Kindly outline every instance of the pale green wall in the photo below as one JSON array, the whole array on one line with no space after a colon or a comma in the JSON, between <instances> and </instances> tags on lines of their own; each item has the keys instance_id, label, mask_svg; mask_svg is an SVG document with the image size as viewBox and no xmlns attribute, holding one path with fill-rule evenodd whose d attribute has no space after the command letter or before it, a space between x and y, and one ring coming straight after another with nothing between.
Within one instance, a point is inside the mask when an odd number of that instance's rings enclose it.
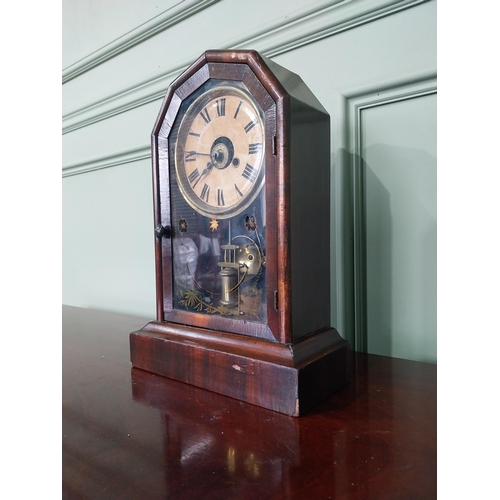
<instances>
[{"instance_id":1,"label":"pale green wall","mask_svg":"<svg viewBox=\"0 0 500 500\"><path fill-rule=\"evenodd\" d=\"M366 209L366 257L367 351L376 354L389 354L395 357L436 361L437 305L437 185L436 164L437 154L436 135L436 94L410 98L366 109L362 114L365 205Z\"/></svg>"},{"instance_id":2,"label":"pale green wall","mask_svg":"<svg viewBox=\"0 0 500 500\"><path fill-rule=\"evenodd\" d=\"M435 88L436 68L436 2L432 1L358 0L351 1L265 0L146 1L132 0L110 4L96 0L85 2L64 0L63 12L63 303L131 313L153 318L155 314L154 260L149 145L149 136L168 85L186 67L205 50L211 48L253 48L300 75L330 113L332 124L332 227L331 231L332 291L332 323L346 337L354 342L363 312L355 304L361 289L357 278L359 246L356 230L362 215L352 195L351 173L358 170L364 136L360 110L380 98L394 98ZM417 359L433 359L433 349L426 347L408 355ZM415 331L405 329L397 335L413 340ZM376 118L373 127L385 128L384 117ZM428 109L426 119L435 112Z\"/></svg>"},{"instance_id":3,"label":"pale green wall","mask_svg":"<svg viewBox=\"0 0 500 500\"><path fill-rule=\"evenodd\" d=\"M107 168L64 178L63 183L63 286L65 304L127 312L134 314L150 316L154 313L155 295L154 268L154 249L151 229L153 222L151 196L151 178L149 161L144 160L117 166L120 172L118 176L115 168Z\"/></svg>"}]
</instances>

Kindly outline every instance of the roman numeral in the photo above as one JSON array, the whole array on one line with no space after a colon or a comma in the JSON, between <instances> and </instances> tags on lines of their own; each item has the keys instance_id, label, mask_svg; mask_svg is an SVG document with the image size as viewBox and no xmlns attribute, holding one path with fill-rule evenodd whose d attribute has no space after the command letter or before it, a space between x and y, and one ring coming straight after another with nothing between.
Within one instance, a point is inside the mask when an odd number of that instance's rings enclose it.
<instances>
[{"instance_id":1,"label":"roman numeral","mask_svg":"<svg viewBox=\"0 0 500 500\"><path fill-rule=\"evenodd\" d=\"M247 133L257 124L257 120L252 120L254 121L250 121L244 128L245 128L245 132Z\"/></svg>"},{"instance_id":2,"label":"roman numeral","mask_svg":"<svg viewBox=\"0 0 500 500\"><path fill-rule=\"evenodd\" d=\"M190 131L189 134L190 135L195 136L197 138L201 137L200 136L200 134L196 133Z\"/></svg>"},{"instance_id":3,"label":"roman numeral","mask_svg":"<svg viewBox=\"0 0 500 500\"><path fill-rule=\"evenodd\" d=\"M196 152L197 151L186 151L185 154L185 162L196 161L196 156L195 158Z\"/></svg>"},{"instance_id":4,"label":"roman numeral","mask_svg":"<svg viewBox=\"0 0 500 500\"><path fill-rule=\"evenodd\" d=\"M207 203L208 203L209 195L210 191L210 187L205 183L203 188L201 192L200 198Z\"/></svg>"},{"instance_id":5,"label":"roman numeral","mask_svg":"<svg viewBox=\"0 0 500 500\"><path fill-rule=\"evenodd\" d=\"M256 168L251 165L247 163L243 172L242 175L244 177L251 182L254 182L257 176L258 172Z\"/></svg>"},{"instance_id":6,"label":"roman numeral","mask_svg":"<svg viewBox=\"0 0 500 500\"><path fill-rule=\"evenodd\" d=\"M236 111L234 115L234 119L236 119L242 104L242 101L240 101L236 110Z\"/></svg>"},{"instance_id":7,"label":"roman numeral","mask_svg":"<svg viewBox=\"0 0 500 500\"><path fill-rule=\"evenodd\" d=\"M219 100L216 101L217 111L217 113L218 117L223 116L225 116L225 110L226 102L226 98L222 98L219 102Z\"/></svg>"},{"instance_id":8,"label":"roman numeral","mask_svg":"<svg viewBox=\"0 0 500 500\"><path fill-rule=\"evenodd\" d=\"M240 196L238 197L243 197L243 193L240 190L236 184L234 184L235 189L237 193Z\"/></svg>"},{"instance_id":9,"label":"roman numeral","mask_svg":"<svg viewBox=\"0 0 500 500\"><path fill-rule=\"evenodd\" d=\"M195 188L200 178L200 174L198 170L199 169L195 169L188 177L190 184L195 184L191 187Z\"/></svg>"},{"instance_id":10,"label":"roman numeral","mask_svg":"<svg viewBox=\"0 0 500 500\"><path fill-rule=\"evenodd\" d=\"M207 125L211 120L210 116L207 109L207 108L204 108L200 113L201 116Z\"/></svg>"},{"instance_id":11,"label":"roman numeral","mask_svg":"<svg viewBox=\"0 0 500 500\"><path fill-rule=\"evenodd\" d=\"M224 200L223 191L222 189L218 189L217 192L217 198L218 206L223 206L225 205Z\"/></svg>"},{"instance_id":12,"label":"roman numeral","mask_svg":"<svg viewBox=\"0 0 500 500\"><path fill-rule=\"evenodd\" d=\"M262 148L262 143L251 143L253 144L249 144L249 153L247 154L255 154L259 152Z\"/></svg>"}]
</instances>

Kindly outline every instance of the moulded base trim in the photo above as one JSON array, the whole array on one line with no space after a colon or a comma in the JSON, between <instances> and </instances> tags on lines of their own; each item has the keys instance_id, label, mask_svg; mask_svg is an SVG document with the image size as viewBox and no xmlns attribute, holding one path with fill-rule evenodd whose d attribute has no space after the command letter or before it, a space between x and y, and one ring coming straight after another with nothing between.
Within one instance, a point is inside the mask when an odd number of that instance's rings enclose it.
<instances>
[{"instance_id":1,"label":"moulded base trim","mask_svg":"<svg viewBox=\"0 0 500 500\"><path fill-rule=\"evenodd\" d=\"M200 328L191 328L167 323L151 322L142 329L130 334L130 348L132 365L136 368L183 382L278 412L292 416L302 415L330 396L348 382L348 365L349 343L340 337L336 329L329 329L310 336L294 345L282 344L228 333L204 331Z\"/></svg>"}]
</instances>

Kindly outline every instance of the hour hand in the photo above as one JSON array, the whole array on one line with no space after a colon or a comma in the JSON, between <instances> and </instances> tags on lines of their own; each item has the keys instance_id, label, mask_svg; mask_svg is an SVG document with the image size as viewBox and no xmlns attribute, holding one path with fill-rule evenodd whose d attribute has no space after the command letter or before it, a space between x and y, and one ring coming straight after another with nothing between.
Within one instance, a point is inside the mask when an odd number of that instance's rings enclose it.
<instances>
[{"instance_id":1,"label":"hour hand","mask_svg":"<svg viewBox=\"0 0 500 500\"><path fill-rule=\"evenodd\" d=\"M205 156L212 156L208 153L202 153L194 151L185 151L185 161L195 161L195 159L194 157L198 155Z\"/></svg>"}]
</instances>

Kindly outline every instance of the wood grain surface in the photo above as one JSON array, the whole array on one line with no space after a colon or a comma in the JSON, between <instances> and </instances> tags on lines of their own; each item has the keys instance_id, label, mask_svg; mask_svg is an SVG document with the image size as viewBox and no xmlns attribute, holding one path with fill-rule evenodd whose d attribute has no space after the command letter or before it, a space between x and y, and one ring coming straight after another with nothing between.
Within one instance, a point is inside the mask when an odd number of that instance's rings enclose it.
<instances>
[{"instance_id":1,"label":"wood grain surface","mask_svg":"<svg viewBox=\"0 0 500 500\"><path fill-rule=\"evenodd\" d=\"M352 499L428 499L436 497L436 365L352 352L353 381L306 415L297 419L130 367L129 333L142 327L148 319L113 313L65 306L63 310L63 359L62 498L67 499Z\"/></svg>"}]
</instances>

